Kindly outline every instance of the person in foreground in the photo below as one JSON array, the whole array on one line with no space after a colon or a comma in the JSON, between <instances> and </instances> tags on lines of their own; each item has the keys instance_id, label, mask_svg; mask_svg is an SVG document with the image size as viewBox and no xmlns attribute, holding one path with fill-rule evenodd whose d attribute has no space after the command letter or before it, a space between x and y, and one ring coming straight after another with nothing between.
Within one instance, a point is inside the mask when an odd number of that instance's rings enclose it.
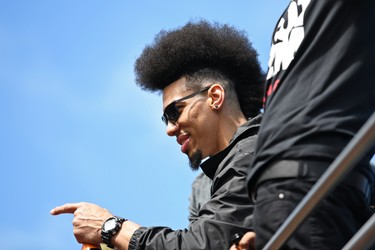
<instances>
[{"instance_id":1,"label":"person in foreground","mask_svg":"<svg viewBox=\"0 0 375 250\"><path fill-rule=\"evenodd\" d=\"M117 217L107 210L94 204L84 203L72 203L54 208L51 212L54 215L65 213L74 213L73 223L75 236L78 242L96 244L103 242L112 247L119 249L229 249L232 235L251 230L253 225L253 208L246 189L246 175L252 161L255 146L256 136L261 118L260 113L263 76L257 56L245 34L228 25L221 25L202 20L196 23L190 22L180 28L169 31L161 31L156 37L153 44L147 45L135 64L136 81L141 88L148 91L162 93L164 113L162 119L166 126L166 134L175 138L183 153L188 156L191 168L195 170L199 168L212 180L211 197L202 207L197 218L190 224L188 229L176 230L166 227L144 227L130 221Z\"/></svg>"},{"instance_id":2,"label":"person in foreground","mask_svg":"<svg viewBox=\"0 0 375 250\"><path fill-rule=\"evenodd\" d=\"M266 86L265 109L257 145L254 167L249 171L249 192L255 200L254 221L257 249L262 249L319 178L372 114L375 110L375 85L374 78L375 52L375 0L356 0L308 0L306 1L291 1L289 6L280 19L273 35ZM372 148L342 183L319 204L284 245L284 249L341 249L371 215L369 204L372 184L375 179L370 167L370 159L374 152ZM232 249L246 249L246 239L242 239L238 247L233 246Z\"/></svg>"}]
</instances>

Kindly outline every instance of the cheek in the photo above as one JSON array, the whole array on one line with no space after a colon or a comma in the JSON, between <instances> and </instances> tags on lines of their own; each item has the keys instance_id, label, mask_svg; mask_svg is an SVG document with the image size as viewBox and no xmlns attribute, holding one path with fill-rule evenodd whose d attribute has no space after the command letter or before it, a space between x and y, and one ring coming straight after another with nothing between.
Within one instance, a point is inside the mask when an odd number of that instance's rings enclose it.
<instances>
[{"instance_id":1,"label":"cheek","mask_svg":"<svg viewBox=\"0 0 375 250\"><path fill-rule=\"evenodd\" d=\"M200 114L198 113L200 112L194 112L192 111L187 113L187 117L190 122L196 124L201 124L201 123L204 119L204 115Z\"/></svg>"},{"instance_id":2,"label":"cheek","mask_svg":"<svg viewBox=\"0 0 375 250\"><path fill-rule=\"evenodd\" d=\"M196 138L197 138L195 143L196 145L202 152L205 156L211 155L215 147L215 143L213 139L215 136L212 131L208 130L204 130L202 129L199 133L199 135L197 132Z\"/></svg>"}]
</instances>

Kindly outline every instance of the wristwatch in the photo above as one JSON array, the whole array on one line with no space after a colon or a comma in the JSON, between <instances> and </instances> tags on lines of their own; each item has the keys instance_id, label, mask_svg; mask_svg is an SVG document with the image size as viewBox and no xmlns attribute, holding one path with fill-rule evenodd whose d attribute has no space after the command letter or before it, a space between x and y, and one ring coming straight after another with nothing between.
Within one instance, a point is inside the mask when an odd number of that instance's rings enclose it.
<instances>
[{"instance_id":1,"label":"wristwatch","mask_svg":"<svg viewBox=\"0 0 375 250\"><path fill-rule=\"evenodd\" d=\"M113 244L111 242L112 237L116 234L117 234L121 227L123 222L127 221L127 219L122 218L118 216L113 216L105 221L102 226L101 231L101 237L103 242L110 248L114 248Z\"/></svg>"}]
</instances>

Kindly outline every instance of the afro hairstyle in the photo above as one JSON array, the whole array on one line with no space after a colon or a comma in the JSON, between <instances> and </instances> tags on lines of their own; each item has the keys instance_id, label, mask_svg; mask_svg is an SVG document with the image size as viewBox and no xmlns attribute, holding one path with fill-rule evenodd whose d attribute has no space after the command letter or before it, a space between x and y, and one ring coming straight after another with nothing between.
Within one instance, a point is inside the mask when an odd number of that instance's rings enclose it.
<instances>
[{"instance_id":1,"label":"afro hairstyle","mask_svg":"<svg viewBox=\"0 0 375 250\"><path fill-rule=\"evenodd\" d=\"M247 118L253 117L259 114L261 108L263 88L264 76L257 58L258 54L246 36L244 31L240 31L226 24L210 23L204 19L197 22L191 21L179 28L170 31L162 30L155 38L153 43L145 47L142 53L135 63L135 67L136 83L144 90L155 92L160 92L170 84L184 76L189 76L202 69L209 69L217 71L226 77L233 83L242 111Z\"/></svg>"}]
</instances>

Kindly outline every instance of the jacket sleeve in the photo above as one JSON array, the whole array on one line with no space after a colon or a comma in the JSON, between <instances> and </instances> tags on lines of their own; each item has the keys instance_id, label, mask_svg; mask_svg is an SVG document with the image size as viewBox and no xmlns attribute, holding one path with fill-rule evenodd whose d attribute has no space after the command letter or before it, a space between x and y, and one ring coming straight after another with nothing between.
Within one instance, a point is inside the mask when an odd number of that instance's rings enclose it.
<instances>
[{"instance_id":1,"label":"jacket sleeve","mask_svg":"<svg viewBox=\"0 0 375 250\"><path fill-rule=\"evenodd\" d=\"M187 249L192 249L196 250L203 249L213 249L218 250L223 249L228 250L230 247L230 237L236 233L244 233L252 230L253 221L252 220L253 207L248 197L246 186L246 171L252 161L253 154L248 152L248 148L244 151L237 147L234 153L228 155L220 165L215 176L212 188L212 194L211 198L200 210L198 219L191 223L188 229L178 230L173 230L167 227L157 227L141 228L133 234L129 250L174 249L178 250Z\"/></svg>"},{"instance_id":2,"label":"jacket sleeve","mask_svg":"<svg viewBox=\"0 0 375 250\"><path fill-rule=\"evenodd\" d=\"M199 212L201 208L206 202L210 200L211 194L211 188L212 180L208 177L202 172L201 172L195 179L192 184L192 189L191 194L189 198L189 204L188 211L189 209L189 214L188 218L190 223L194 222L195 220L199 218Z\"/></svg>"}]
</instances>

